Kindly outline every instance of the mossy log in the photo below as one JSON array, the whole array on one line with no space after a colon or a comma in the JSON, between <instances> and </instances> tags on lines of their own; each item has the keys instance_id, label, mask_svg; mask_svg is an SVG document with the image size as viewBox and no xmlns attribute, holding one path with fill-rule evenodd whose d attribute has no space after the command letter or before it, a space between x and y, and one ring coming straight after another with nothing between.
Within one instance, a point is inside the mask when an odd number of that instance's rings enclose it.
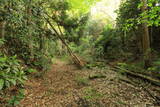
<instances>
[{"instance_id":1,"label":"mossy log","mask_svg":"<svg viewBox=\"0 0 160 107\"><path fill-rule=\"evenodd\" d=\"M122 70L120 71L124 71L122 72L133 77L139 78L145 81L149 82L154 85L159 86L160 86L160 80L158 79L156 79L150 76L141 74L131 71L128 70L120 67L118 66L114 66L114 70L117 71Z\"/></svg>"}]
</instances>

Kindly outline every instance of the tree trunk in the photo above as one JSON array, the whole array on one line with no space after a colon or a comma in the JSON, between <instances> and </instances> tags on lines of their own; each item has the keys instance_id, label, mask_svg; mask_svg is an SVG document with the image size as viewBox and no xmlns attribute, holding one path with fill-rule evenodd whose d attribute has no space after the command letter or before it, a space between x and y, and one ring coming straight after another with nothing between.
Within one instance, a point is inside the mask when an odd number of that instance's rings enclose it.
<instances>
[{"instance_id":1,"label":"tree trunk","mask_svg":"<svg viewBox=\"0 0 160 107\"><path fill-rule=\"evenodd\" d=\"M0 21L0 39L4 39L5 35L5 31L6 21ZM4 47L1 45L0 47L0 51L3 51Z\"/></svg>"},{"instance_id":2,"label":"tree trunk","mask_svg":"<svg viewBox=\"0 0 160 107\"><path fill-rule=\"evenodd\" d=\"M30 55L32 59L33 57L33 44L32 37L33 39L32 35L32 31L30 30L32 30L31 25L31 21L32 21L31 17L32 13L31 6L32 1L30 0L28 2L27 8L26 6L26 11L28 16L27 21L27 25L29 28L28 32L29 30L28 35L29 41Z\"/></svg>"},{"instance_id":3,"label":"tree trunk","mask_svg":"<svg viewBox=\"0 0 160 107\"><path fill-rule=\"evenodd\" d=\"M81 61L79 57L74 54L68 45L65 41L61 36L62 35L63 37L63 33L60 28L61 27L58 27L59 32L57 31L49 20L50 19L48 19L44 17L44 18L46 21L50 26L56 35L64 45L64 47L65 45L69 53L73 59L75 63L76 64L80 67L84 67L84 65L85 63ZM46 15L49 17L50 17L47 13ZM60 26L58 24L56 25ZM60 34L59 35L59 33L60 33Z\"/></svg>"},{"instance_id":4,"label":"tree trunk","mask_svg":"<svg viewBox=\"0 0 160 107\"><path fill-rule=\"evenodd\" d=\"M151 65L151 50L150 43L149 30L147 24L148 23L143 23L142 26L143 31L142 36L143 54L144 63L144 67L147 68ZM145 12L147 8L147 0L142 0L140 1L144 4L143 5L141 8L142 12ZM145 20L147 20L146 18Z\"/></svg>"},{"instance_id":5,"label":"tree trunk","mask_svg":"<svg viewBox=\"0 0 160 107\"><path fill-rule=\"evenodd\" d=\"M4 21L0 21L0 38L4 38L5 34L5 28L6 22Z\"/></svg>"}]
</instances>

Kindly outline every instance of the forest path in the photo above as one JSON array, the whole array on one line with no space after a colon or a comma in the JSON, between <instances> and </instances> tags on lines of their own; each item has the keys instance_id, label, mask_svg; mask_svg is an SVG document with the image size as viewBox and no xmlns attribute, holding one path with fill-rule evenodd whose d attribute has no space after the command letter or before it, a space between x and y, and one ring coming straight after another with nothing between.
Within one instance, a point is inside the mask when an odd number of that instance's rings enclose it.
<instances>
[{"instance_id":1,"label":"forest path","mask_svg":"<svg viewBox=\"0 0 160 107\"><path fill-rule=\"evenodd\" d=\"M32 77L26 82L25 89L26 89L25 93L26 97L22 100L20 105L17 107L145 107L146 102L148 104L152 103L152 99L141 89L125 83L121 82L118 80L119 76L118 74L106 68L104 69L94 69L90 70L84 69L80 70L77 68L72 64L68 64L65 62L61 61L57 61L53 66L51 71L47 72L44 74L39 75ZM105 78L100 78L91 80L87 79L90 75L104 75L107 77Z\"/></svg>"}]
</instances>

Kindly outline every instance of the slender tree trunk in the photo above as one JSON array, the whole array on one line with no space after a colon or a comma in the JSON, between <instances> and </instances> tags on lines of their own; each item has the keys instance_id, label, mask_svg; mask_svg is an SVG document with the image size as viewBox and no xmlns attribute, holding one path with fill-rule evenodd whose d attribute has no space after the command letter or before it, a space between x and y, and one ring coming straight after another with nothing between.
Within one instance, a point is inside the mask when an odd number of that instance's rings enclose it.
<instances>
[{"instance_id":1,"label":"slender tree trunk","mask_svg":"<svg viewBox=\"0 0 160 107\"><path fill-rule=\"evenodd\" d=\"M143 54L144 64L145 68L148 68L151 64L151 50L150 43L149 30L147 24L148 23L143 23L142 26L143 31L142 36ZM141 1L143 4L142 9L141 7L142 12L145 12L147 8L147 0L141 0Z\"/></svg>"},{"instance_id":2,"label":"slender tree trunk","mask_svg":"<svg viewBox=\"0 0 160 107\"><path fill-rule=\"evenodd\" d=\"M48 19L44 17L44 18L46 21L50 26L56 35L61 41L64 45L65 47L66 45L67 50L73 59L76 64L80 66L78 67L83 67L85 63L80 60L79 57L74 54L68 45L65 41L61 36L63 36L63 32L61 31L60 27L58 27L59 32L58 32L49 20L50 19ZM50 17L47 13L46 15L49 17ZM60 26L58 24L56 25Z\"/></svg>"},{"instance_id":3,"label":"slender tree trunk","mask_svg":"<svg viewBox=\"0 0 160 107\"><path fill-rule=\"evenodd\" d=\"M6 22L5 21L1 21L0 24L0 38L4 38L5 34L5 28Z\"/></svg>"},{"instance_id":4,"label":"slender tree trunk","mask_svg":"<svg viewBox=\"0 0 160 107\"><path fill-rule=\"evenodd\" d=\"M153 40L153 27L151 27L150 30L150 42L152 48Z\"/></svg>"},{"instance_id":5,"label":"slender tree trunk","mask_svg":"<svg viewBox=\"0 0 160 107\"><path fill-rule=\"evenodd\" d=\"M28 17L27 21L27 25L29 28L28 36L29 40L29 41L30 55L32 59L33 55L33 45L32 37L32 33L31 29L32 31L31 25L31 21L32 21L31 17L32 13L31 8L31 2L33 1L29 0L29 2L26 8L26 10Z\"/></svg>"},{"instance_id":6,"label":"slender tree trunk","mask_svg":"<svg viewBox=\"0 0 160 107\"><path fill-rule=\"evenodd\" d=\"M39 38L40 38L39 45L39 49L43 54L44 44L44 35L40 35Z\"/></svg>"},{"instance_id":7,"label":"slender tree trunk","mask_svg":"<svg viewBox=\"0 0 160 107\"><path fill-rule=\"evenodd\" d=\"M5 35L5 29L6 21L0 21L0 39L4 39ZM4 49L4 47L2 46L0 46L0 51L3 51Z\"/></svg>"}]
</instances>

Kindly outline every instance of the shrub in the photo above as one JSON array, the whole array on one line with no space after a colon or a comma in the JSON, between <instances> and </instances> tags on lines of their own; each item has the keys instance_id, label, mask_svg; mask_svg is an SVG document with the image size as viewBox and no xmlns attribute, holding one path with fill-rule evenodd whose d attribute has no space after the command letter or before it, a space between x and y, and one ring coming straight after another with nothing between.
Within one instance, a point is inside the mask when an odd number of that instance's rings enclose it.
<instances>
[{"instance_id":1,"label":"shrub","mask_svg":"<svg viewBox=\"0 0 160 107\"><path fill-rule=\"evenodd\" d=\"M22 66L21 68L20 61L16 59L16 56L8 57L6 55L0 54L0 90L2 90L4 88L8 88L12 86L12 85L16 86L14 85L22 85L24 81L25 80L27 79L25 74L24 69Z\"/></svg>"}]
</instances>

